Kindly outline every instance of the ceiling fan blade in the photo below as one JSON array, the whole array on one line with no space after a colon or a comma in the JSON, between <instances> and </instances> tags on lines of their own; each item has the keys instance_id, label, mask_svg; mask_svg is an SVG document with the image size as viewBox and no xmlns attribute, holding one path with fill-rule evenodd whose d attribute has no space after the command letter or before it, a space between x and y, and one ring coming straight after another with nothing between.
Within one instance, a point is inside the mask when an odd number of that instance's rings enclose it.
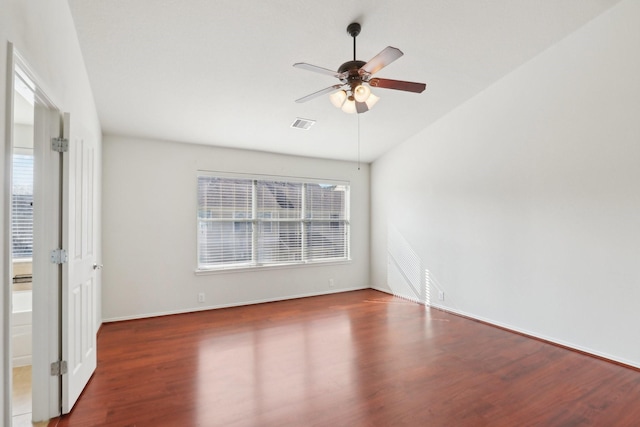
<instances>
[{"instance_id":1,"label":"ceiling fan blade","mask_svg":"<svg viewBox=\"0 0 640 427\"><path fill-rule=\"evenodd\" d=\"M369 109L368 105L364 102L361 102L355 101L356 108L356 112L359 114L363 113L369 110Z\"/></svg>"},{"instance_id":2,"label":"ceiling fan blade","mask_svg":"<svg viewBox=\"0 0 640 427\"><path fill-rule=\"evenodd\" d=\"M388 46L379 53L365 64L361 67L359 71L360 75L367 73L370 75L375 73L399 58L403 55L403 52L398 49L394 47Z\"/></svg>"},{"instance_id":3,"label":"ceiling fan blade","mask_svg":"<svg viewBox=\"0 0 640 427\"><path fill-rule=\"evenodd\" d=\"M338 84L331 86L303 97L296 100L295 102L298 103L302 103L318 97L335 91L339 89L344 85L342 84Z\"/></svg>"},{"instance_id":4,"label":"ceiling fan blade","mask_svg":"<svg viewBox=\"0 0 640 427\"><path fill-rule=\"evenodd\" d=\"M411 92L420 93L424 91L426 87L426 83L409 82L389 79L375 78L371 78L368 83L373 87L383 88L399 90Z\"/></svg>"},{"instance_id":5,"label":"ceiling fan blade","mask_svg":"<svg viewBox=\"0 0 640 427\"><path fill-rule=\"evenodd\" d=\"M339 73L333 70L305 63L296 63L292 65L295 66L294 67L323 74L332 76L340 79L343 75L342 73Z\"/></svg>"}]
</instances>

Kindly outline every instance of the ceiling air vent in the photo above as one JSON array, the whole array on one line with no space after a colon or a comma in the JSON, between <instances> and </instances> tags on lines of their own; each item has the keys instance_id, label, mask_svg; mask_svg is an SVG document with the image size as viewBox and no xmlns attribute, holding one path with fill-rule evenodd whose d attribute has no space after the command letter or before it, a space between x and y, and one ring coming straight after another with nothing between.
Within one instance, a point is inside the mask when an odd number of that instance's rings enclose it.
<instances>
[{"instance_id":1,"label":"ceiling air vent","mask_svg":"<svg viewBox=\"0 0 640 427\"><path fill-rule=\"evenodd\" d=\"M296 128L305 130L309 130L311 126L315 123L315 120L306 119L297 117L295 120L291 125L292 128Z\"/></svg>"}]
</instances>

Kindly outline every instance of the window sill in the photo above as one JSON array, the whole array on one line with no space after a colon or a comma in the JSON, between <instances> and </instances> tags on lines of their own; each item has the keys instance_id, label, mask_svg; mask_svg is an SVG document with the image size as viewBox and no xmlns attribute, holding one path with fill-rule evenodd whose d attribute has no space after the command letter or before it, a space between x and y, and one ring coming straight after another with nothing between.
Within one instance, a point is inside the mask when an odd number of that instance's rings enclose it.
<instances>
[{"instance_id":1,"label":"window sill","mask_svg":"<svg viewBox=\"0 0 640 427\"><path fill-rule=\"evenodd\" d=\"M353 260L349 259L347 260L325 261L304 263L288 264L267 265L261 266L244 266L221 268L201 269L197 269L193 272L196 276L216 274L227 273L233 273L270 270L287 269L313 267L319 267L351 264Z\"/></svg>"}]
</instances>

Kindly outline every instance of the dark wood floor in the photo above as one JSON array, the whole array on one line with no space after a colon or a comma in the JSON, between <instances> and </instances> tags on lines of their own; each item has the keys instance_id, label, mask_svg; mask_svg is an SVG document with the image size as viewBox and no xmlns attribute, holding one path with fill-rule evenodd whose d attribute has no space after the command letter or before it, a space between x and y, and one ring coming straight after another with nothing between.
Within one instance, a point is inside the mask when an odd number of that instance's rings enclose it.
<instances>
[{"instance_id":1,"label":"dark wood floor","mask_svg":"<svg viewBox=\"0 0 640 427\"><path fill-rule=\"evenodd\" d=\"M438 311L372 290L366 290L289 301L108 324L103 325L98 341L98 368L71 414L49 424L60 426L403 426L640 426L640 372L473 321Z\"/></svg>"}]
</instances>

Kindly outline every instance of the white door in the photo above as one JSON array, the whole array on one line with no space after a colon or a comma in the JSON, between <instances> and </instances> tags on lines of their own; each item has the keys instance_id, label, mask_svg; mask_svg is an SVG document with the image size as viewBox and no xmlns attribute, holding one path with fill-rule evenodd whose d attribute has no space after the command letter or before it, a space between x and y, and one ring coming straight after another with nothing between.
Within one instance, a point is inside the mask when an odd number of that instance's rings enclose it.
<instances>
[{"instance_id":1,"label":"white door","mask_svg":"<svg viewBox=\"0 0 640 427\"><path fill-rule=\"evenodd\" d=\"M70 114L64 113L63 135L69 142L69 151L64 155L63 166L63 247L67 249L68 260L63 269L62 302L62 360L67 362L67 373L62 376L62 413L69 413L96 368L97 363L96 334L96 247L95 240L96 208L95 145L91 139L83 136L81 125L74 126L75 135L70 133Z\"/></svg>"}]
</instances>

